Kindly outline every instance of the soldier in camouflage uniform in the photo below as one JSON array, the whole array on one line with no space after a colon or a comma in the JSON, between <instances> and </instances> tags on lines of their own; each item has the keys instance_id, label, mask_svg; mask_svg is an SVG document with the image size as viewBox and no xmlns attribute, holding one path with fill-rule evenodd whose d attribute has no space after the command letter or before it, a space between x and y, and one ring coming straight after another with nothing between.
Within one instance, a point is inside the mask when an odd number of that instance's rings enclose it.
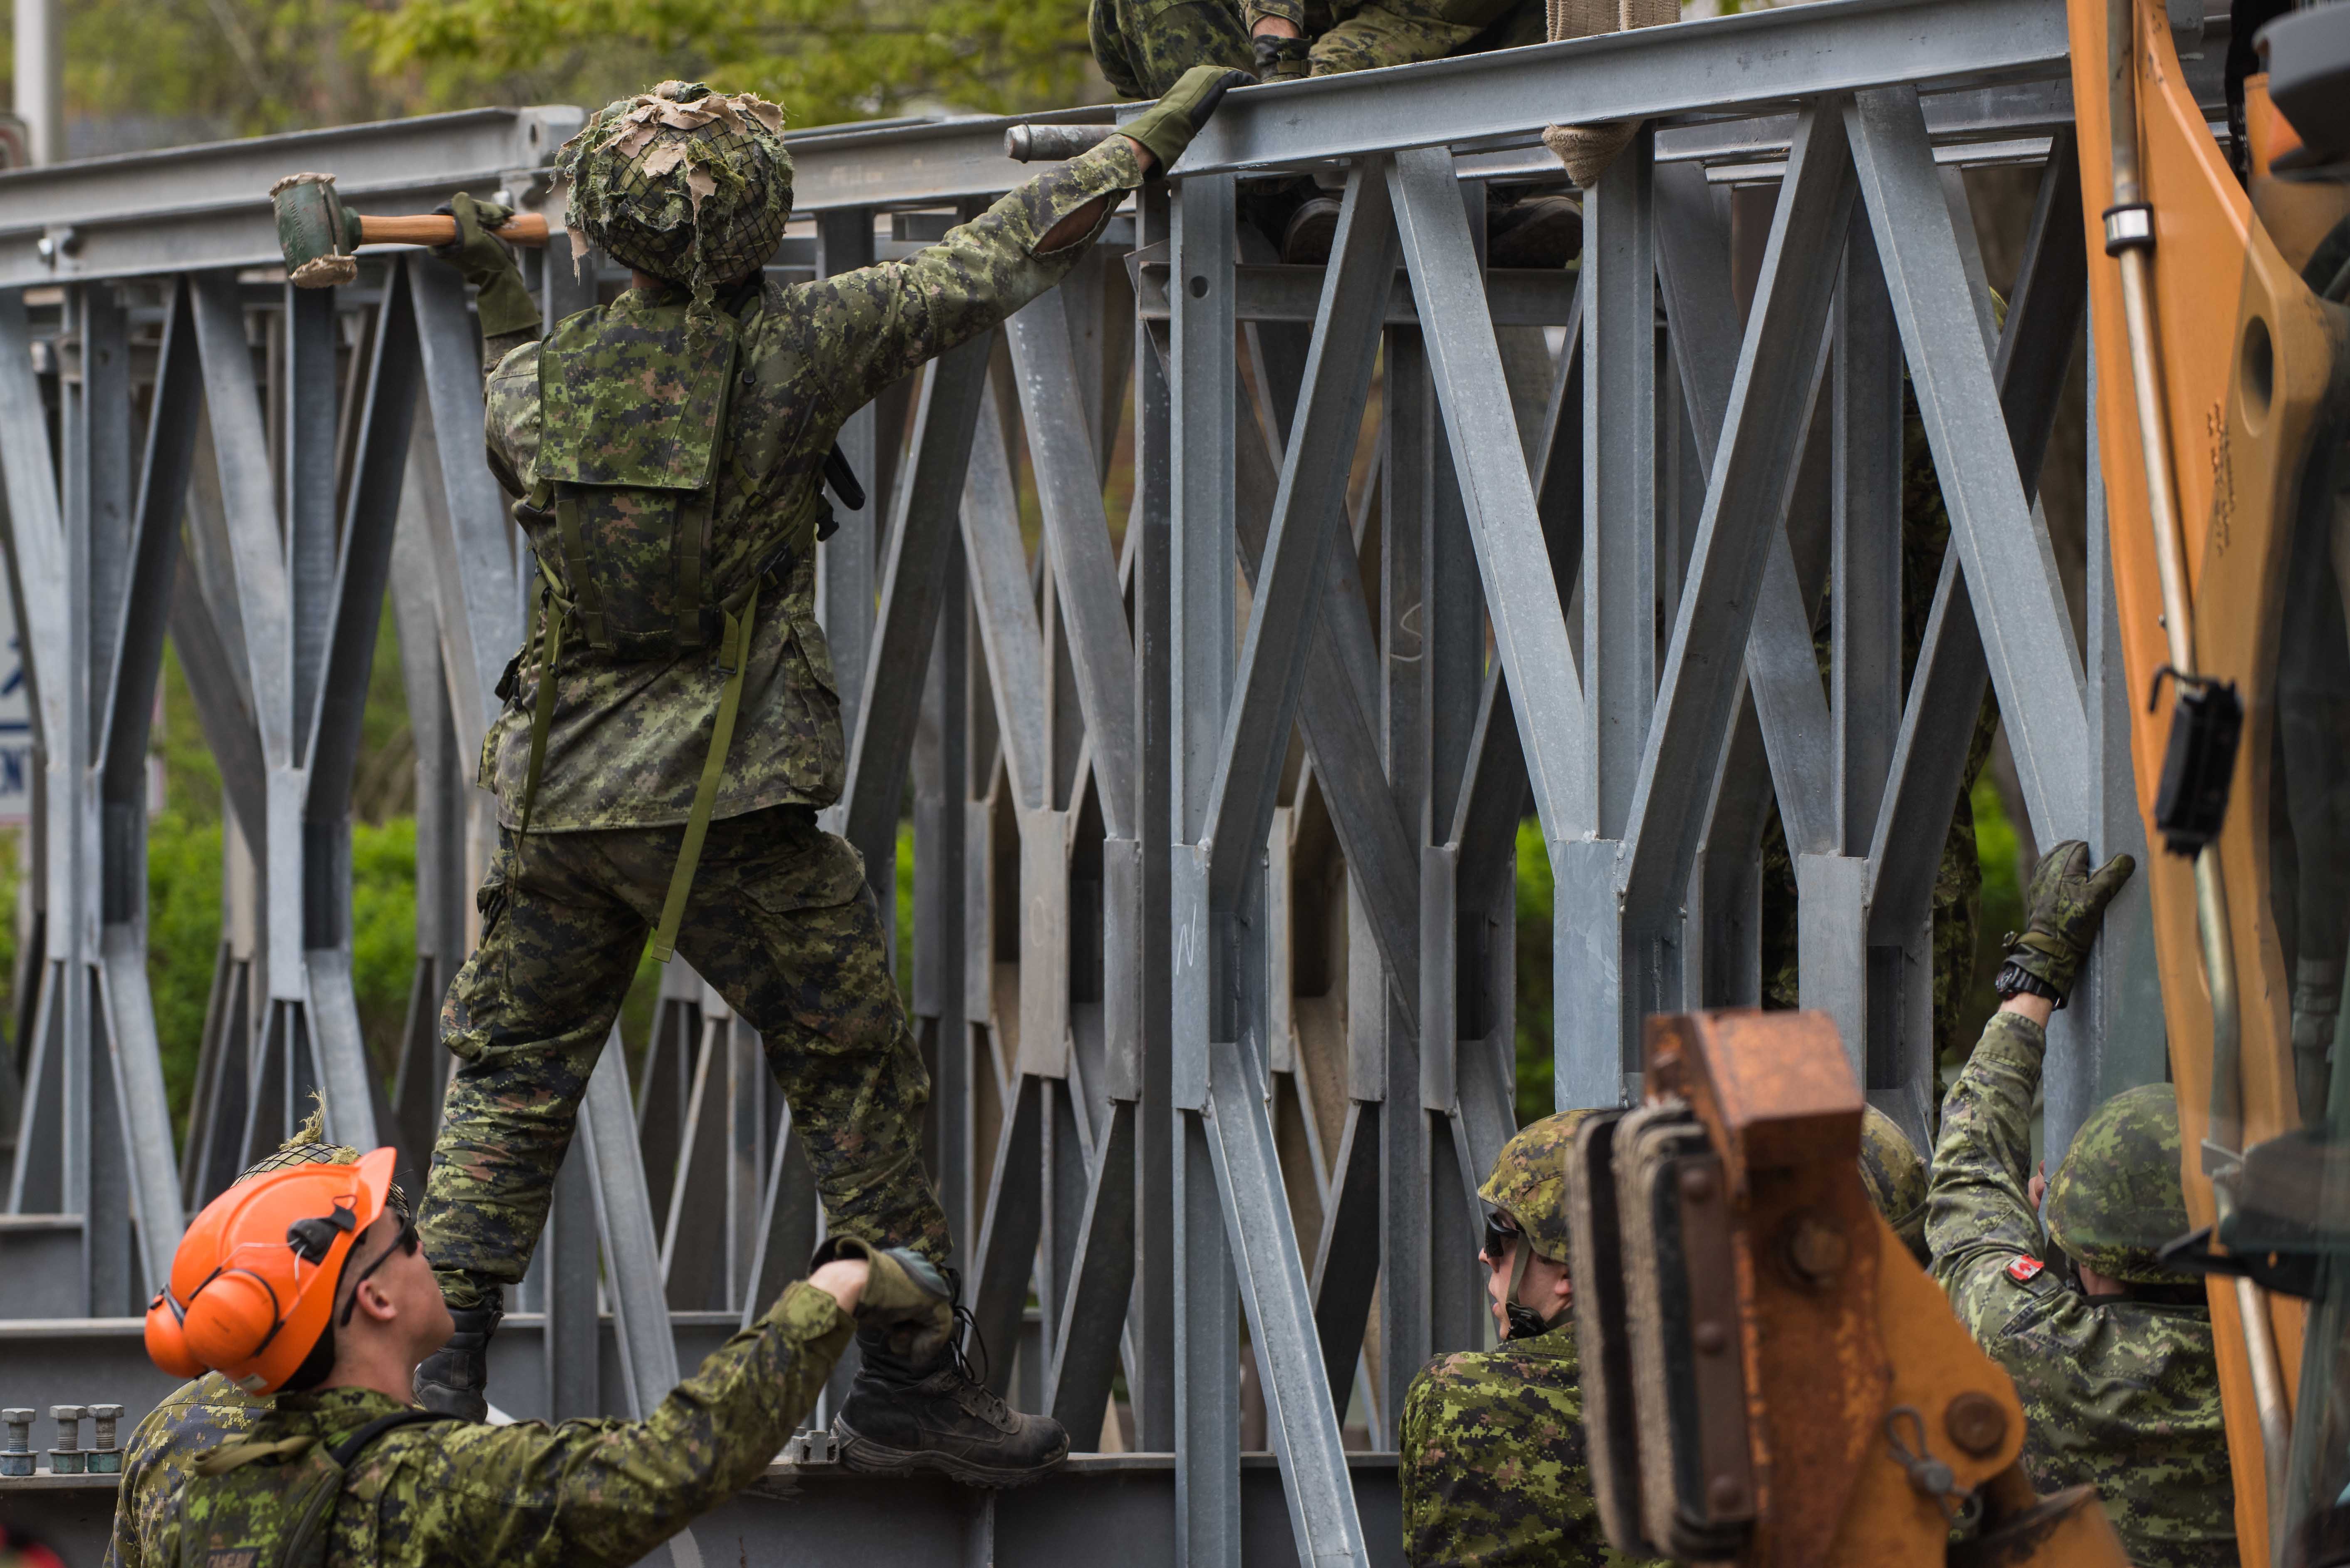
<instances>
[{"instance_id":1,"label":"soldier in camouflage uniform","mask_svg":"<svg viewBox=\"0 0 2350 1568\"><path fill-rule=\"evenodd\" d=\"M633 268L635 287L503 355L486 384L488 460L510 492L546 580L531 639L500 687L508 703L485 741L478 781L500 800L501 843L479 895L483 936L445 1000L442 1038L458 1059L430 1173L422 1231L459 1327L450 1347L421 1369L417 1395L429 1407L479 1418L501 1288L523 1278L589 1079L652 927L657 957L674 946L759 1033L815 1171L830 1232L946 1259L948 1228L918 1153L929 1082L888 966L880 918L855 850L815 824L843 786L844 749L836 682L813 598L823 466L846 418L927 360L990 330L1073 268L1123 195L1179 155L1233 76L1204 67L1097 149L1035 178L917 256L789 287L761 279L791 208L791 168L775 105L675 82L601 110L558 156L577 234ZM935 1468L982 1484L1013 1484L1060 1461L1067 1438L1052 1420L1011 1412L948 1354L911 1364L868 1334L858 1381L835 1426L852 1468ZM627 629L631 605L659 611L655 633Z\"/></svg>"},{"instance_id":2,"label":"soldier in camouflage uniform","mask_svg":"<svg viewBox=\"0 0 2350 1568\"><path fill-rule=\"evenodd\" d=\"M1094 58L1115 89L1127 98L1157 98L1188 70L1204 62L1253 71L1261 81L1273 82L1409 64L1546 41L1547 24L1544 0L1089 0L1089 32ZM1489 191L1488 259L1492 265L1513 267L1561 266L1580 250L1580 205L1563 194L1527 194L1519 187ZM1242 214L1279 248L1284 262L1309 265L1326 263L1339 212L1339 202L1302 181L1245 185L1241 197Z\"/></svg>"},{"instance_id":3,"label":"soldier in camouflage uniform","mask_svg":"<svg viewBox=\"0 0 2350 1568\"><path fill-rule=\"evenodd\" d=\"M301 1563L301 1542L324 1537L317 1561L331 1568L475 1564L630 1564L762 1473L811 1406L854 1331L944 1343L953 1322L945 1276L918 1255L837 1237L820 1249L811 1278L790 1284L764 1317L718 1349L646 1419L463 1426L410 1407L403 1397L421 1356L451 1330L431 1262L389 1179L390 1149L359 1162L350 1188L294 1190L293 1199L332 1210L285 1225L282 1201L252 1182L302 1182L296 1167L356 1163L315 1137L247 1176L195 1219L174 1262L169 1290L149 1311L148 1343L166 1366L186 1359L213 1368L140 1424L121 1488L110 1560L125 1564ZM262 1282L243 1302L266 1308L240 1345L223 1348L218 1314L200 1331L203 1293L241 1273ZM338 1449L316 1532L309 1486L327 1447ZM227 1373L257 1396L241 1407L215 1398Z\"/></svg>"},{"instance_id":4,"label":"soldier in camouflage uniform","mask_svg":"<svg viewBox=\"0 0 2350 1568\"><path fill-rule=\"evenodd\" d=\"M1590 1486L1567 1263L1569 1243L1564 1199L1565 1152L1586 1111L1569 1111L1530 1124L1508 1142L1479 1196L1496 1210L1481 1258L1492 1271L1492 1310L1505 1342L1494 1350L1459 1352L1432 1359L1409 1386L1400 1425L1400 1478L1405 1555L1414 1568L1586 1563L1627 1564L1604 1539Z\"/></svg>"},{"instance_id":5,"label":"soldier in camouflage uniform","mask_svg":"<svg viewBox=\"0 0 2350 1568\"><path fill-rule=\"evenodd\" d=\"M1159 97L1189 68L1205 62L1253 71L1261 80L1283 80L1425 61L1457 54L1544 42L1547 17L1540 0L1090 0L1089 28L1095 59L1114 88L1128 99Z\"/></svg>"},{"instance_id":6,"label":"soldier in camouflage uniform","mask_svg":"<svg viewBox=\"0 0 2350 1568\"><path fill-rule=\"evenodd\" d=\"M1930 1255L1924 1238L1929 1179L1925 1161L1896 1122L1875 1106L1867 1106L1865 1112L1859 1165L1869 1200L1897 1233L1922 1268L1929 1265Z\"/></svg>"},{"instance_id":7,"label":"soldier in camouflage uniform","mask_svg":"<svg viewBox=\"0 0 2350 1568\"><path fill-rule=\"evenodd\" d=\"M1928 1228L1935 1274L1976 1340L2012 1377L2028 1418L2023 1464L2039 1492L2093 1484L2133 1563L2144 1568L2234 1568L2233 1493L2205 1287L2160 1265L2158 1247L2186 1231L2177 1102L2167 1084L2133 1088L2106 1102L2080 1129L2047 1191L2048 1240L2076 1263L2079 1289L2045 1266L2040 1220L2029 1196L2030 1123L2045 1048L2044 1023L2069 990L2111 899L2134 868L2125 855L2090 874L2085 845L2071 840L2050 849L2028 888L2029 930L2015 939L1998 981L2003 1000L1947 1101L1929 1190Z\"/></svg>"},{"instance_id":8,"label":"soldier in camouflage uniform","mask_svg":"<svg viewBox=\"0 0 2350 1568\"><path fill-rule=\"evenodd\" d=\"M163 1532L177 1525L179 1492L197 1458L225 1441L244 1436L269 1407L250 1397L218 1371L209 1371L176 1389L139 1422L126 1449L117 1511L104 1568L141 1568L149 1562L140 1543L161 1540ZM357 1162L358 1150L324 1141L322 1106L318 1106L286 1143L239 1175L235 1186L269 1172L313 1163L346 1165ZM404 1210L407 1199L394 1186L393 1201ZM169 1558L158 1558L151 1568L172 1568Z\"/></svg>"}]
</instances>

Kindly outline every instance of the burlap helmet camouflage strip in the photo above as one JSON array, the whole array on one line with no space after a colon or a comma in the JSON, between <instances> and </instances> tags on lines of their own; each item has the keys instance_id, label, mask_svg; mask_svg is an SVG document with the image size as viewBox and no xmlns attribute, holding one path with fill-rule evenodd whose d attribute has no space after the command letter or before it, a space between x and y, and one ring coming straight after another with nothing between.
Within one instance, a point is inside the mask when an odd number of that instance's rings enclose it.
<instances>
[{"instance_id":1,"label":"burlap helmet camouflage strip","mask_svg":"<svg viewBox=\"0 0 2350 1568\"><path fill-rule=\"evenodd\" d=\"M1925 1211L1929 1182L1927 1163L1896 1122L1872 1105L1865 1110L1859 1166L1869 1199L1922 1265L1930 1256L1925 1238Z\"/></svg>"},{"instance_id":2,"label":"burlap helmet camouflage strip","mask_svg":"<svg viewBox=\"0 0 2350 1568\"><path fill-rule=\"evenodd\" d=\"M2180 1176L2182 1147L2175 1093L2169 1085L2148 1085L2125 1091L2104 1103L2081 1127L2047 1190L2046 1222L2050 1239L2072 1259L2111 1278L2134 1283L2168 1283L2194 1277L2162 1266L2157 1259L2159 1248L2189 1230Z\"/></svg>"},{"instance_id":3,"label":"burlap helmet camouflage strip","mask_svg":"<svg viewBox=\"0 0 2350 1568\"><path fill-rule=\"evenodd\" d=\"M315 1098L310 1114L287 1140L242 1171L232 1185L238 1185L274 1171L315 1164L352 1165L359 1161L361 1150L325 1141L323 1131L324 1109L321 1096ZM404 1220L410 1215L408 1202L400 1187L394 1181L388 1192L388 1206Z\"/></svg>"},{"instance_id":4,"label":"burlap helmet camouflage strip","mask_svg":"<svg viewBox=\"0 0 2350 1568\"><path fill-rule=\"evenodd\" d=\"M608 104L557 151L555 174L567 192L567 220L576 262L590 243L632 268L693 289L697 303L706 306L716 287L734 281L768 261L781 239L792 205L792 161L783 141L782 108L747 93L718 94L701 83L665 81L650 91Z\"/></svg>"},{"instance_id":5,"label":"burlap helmet camouflage strip","mask_svg":"<svg viewBox=\"0 0 2350 1568\"><path fill-rule=\"evenodd\" d=\"M1487 1181L1478 1189L1481 1199L1509 1215L1529 1238L1533 1252L1553 1262L1565 1262L1569 1255L1569 1230L1565 1208L1565 1158L1576 1127L1593 1112L1578 1108L1544 1117L1519 1130L1504 1146Z\"/></svg>"}]
</instances>

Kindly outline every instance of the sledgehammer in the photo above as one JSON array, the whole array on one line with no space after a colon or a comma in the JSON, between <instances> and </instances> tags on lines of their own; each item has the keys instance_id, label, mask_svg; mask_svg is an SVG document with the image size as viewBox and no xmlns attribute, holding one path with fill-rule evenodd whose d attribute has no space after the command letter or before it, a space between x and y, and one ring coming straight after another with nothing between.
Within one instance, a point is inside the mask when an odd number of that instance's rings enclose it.
<instances>
[{"instance_id":1,"label":"sledgehammer","mask_svg":"<svg viewBox=\"0 0 2350 1568\"><path fill-rule=\"evenodd\" d=\"M280 242L290 282L304 287L329 287L350 283L356 276L355 250L363 244L449 244L457 238L456 220L445 214L369 216L348 212L340 203L332 175L307 172L281 179L271 190ZM543 214L522 213L491 233L512 244L537 246L546 244L549 229Z\"/></svg>"}]
</instances>

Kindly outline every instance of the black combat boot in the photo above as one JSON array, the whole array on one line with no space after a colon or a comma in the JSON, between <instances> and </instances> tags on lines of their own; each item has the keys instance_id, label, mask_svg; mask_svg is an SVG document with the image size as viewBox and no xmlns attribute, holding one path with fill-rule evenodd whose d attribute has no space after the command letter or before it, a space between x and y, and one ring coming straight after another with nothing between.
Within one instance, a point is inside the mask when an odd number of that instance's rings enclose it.
<instances>
[{"instance_id":1,"label":"black combat boot","mask_svg":"<svg viewBox=\"0 0 2350 1568\"><path fill-rule=\"evenodd\" d=\"M851 1469L869 1473L899 1473L931 1469L974 1487L1006 1488L1025 1484L1062 1464L1069 1449L1064 1428L1050 1417L1014 1411L972 1376L958 1348L951 1344L920 1365L890 1352L885 1333L867 1328L857 1336L863 1364L832 1427L843 1463Z\"/></svg>"},{"instance_id":2,"label":"black combat boot","mask_svg":"<svg viewBox=\"0 0 2350 1568\"><path fill-rule=\"evenodd\" d=\"M475 1422L487 1420L486 1381L486 1349L504 1313L501 1302L494 1295L487 1305L450 1311L456 1328L446 1345L421 1364L414 1376L413 1391L417 1403L432 1411Z\"/></svg>"}]
</instances>

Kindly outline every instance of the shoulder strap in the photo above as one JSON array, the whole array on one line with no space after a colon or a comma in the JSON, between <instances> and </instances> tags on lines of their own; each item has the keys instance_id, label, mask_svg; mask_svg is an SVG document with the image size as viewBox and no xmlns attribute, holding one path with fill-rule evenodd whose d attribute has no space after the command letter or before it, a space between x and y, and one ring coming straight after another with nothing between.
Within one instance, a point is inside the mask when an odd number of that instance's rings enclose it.
<instances>
[{"instance_id":1,"label":"shoulder strap","mask_svg":"<svg viewBox=\"0 0 2350 1568\"><path fill-rule=\"evenodd\" d=\"M411 1425L457 1419L442 1413L421 1409L406 1409L381 1417L369 1423L328 1450L338 1467L348 1469L359 1455L380 1437L397 1428Z\"/></svg>"}]
</instances>

